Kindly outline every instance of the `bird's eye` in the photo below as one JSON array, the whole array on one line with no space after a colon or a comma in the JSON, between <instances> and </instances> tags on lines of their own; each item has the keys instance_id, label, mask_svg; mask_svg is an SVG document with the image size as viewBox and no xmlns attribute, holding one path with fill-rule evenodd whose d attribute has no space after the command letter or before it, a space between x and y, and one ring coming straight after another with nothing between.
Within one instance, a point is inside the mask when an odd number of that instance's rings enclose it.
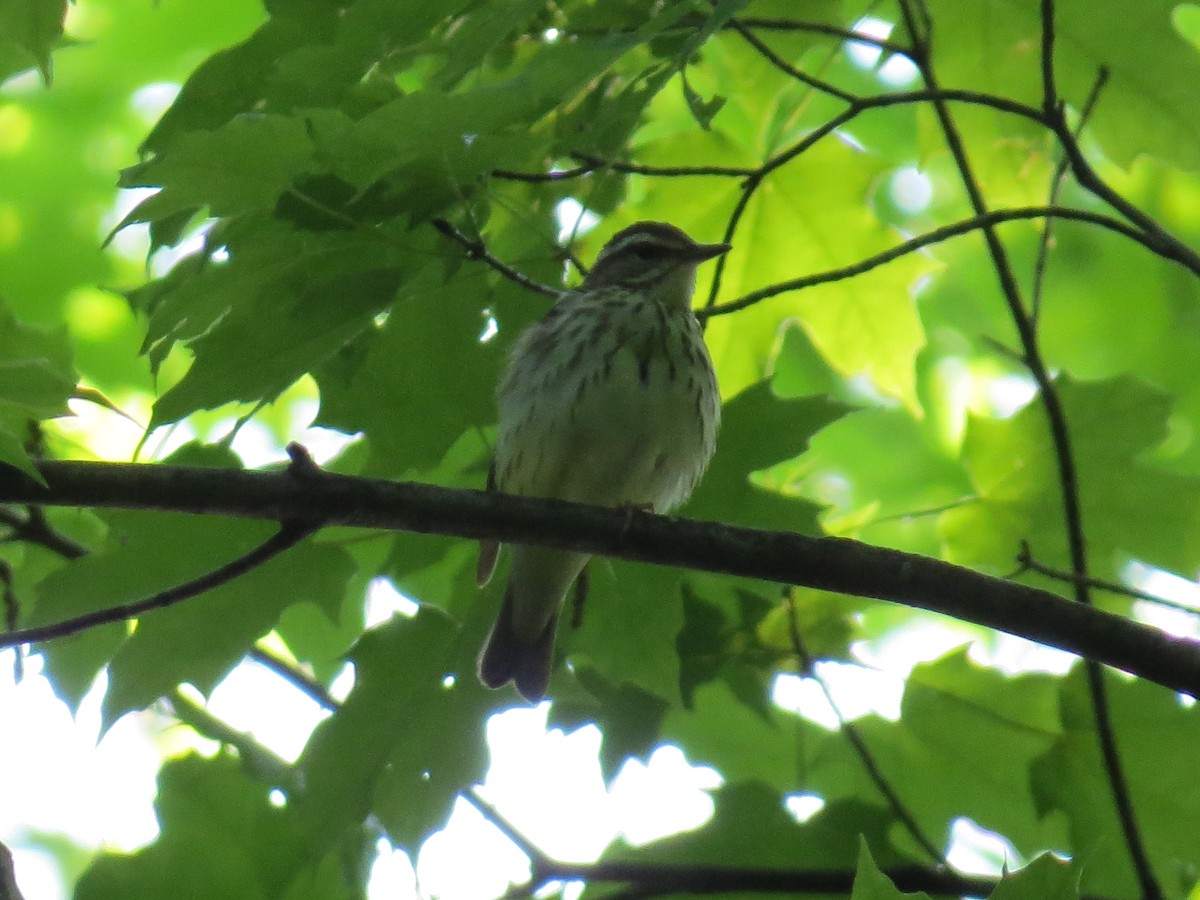
<instances>
[{"instance_id":1,"label":"bird's eye","mask_svg":"<svg viewBox=\"0 0 1200 900\"><path fill-rule=\"evenodd\" d=\"M631 248L631 252L638 258L644 261L648 261L661 258L663 255L663 249L658 246L650 244L641 244Z\"/></svg>"}]
</instances>

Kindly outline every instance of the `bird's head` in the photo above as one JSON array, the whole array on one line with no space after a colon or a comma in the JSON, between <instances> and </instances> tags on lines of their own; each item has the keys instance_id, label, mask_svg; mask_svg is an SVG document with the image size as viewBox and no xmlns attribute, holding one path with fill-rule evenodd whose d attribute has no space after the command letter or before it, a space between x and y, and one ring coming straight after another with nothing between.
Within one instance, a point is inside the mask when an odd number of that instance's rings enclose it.
<instances>
[{"instance_id":1,"label":"bird's head","mask_svg":"<svg viewBox=\"0 0 1200 900\"><path fill-rule=\"evenodd\" d=\"M693 241L685 232L669 224L653 222L639 222L620 231L604 245L582 286L583 291L615 286L651 296L672 308L688 308L694 291L696 267L702 262L727 252L731 248L727 243L703 244Z\"/></svg>"}]
</instances>

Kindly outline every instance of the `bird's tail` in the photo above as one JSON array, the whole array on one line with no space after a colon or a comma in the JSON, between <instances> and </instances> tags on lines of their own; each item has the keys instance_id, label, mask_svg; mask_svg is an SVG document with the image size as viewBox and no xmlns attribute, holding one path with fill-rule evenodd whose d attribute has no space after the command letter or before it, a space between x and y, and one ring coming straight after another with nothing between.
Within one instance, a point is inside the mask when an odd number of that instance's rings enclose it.
<instances>
[{"instance_id":1,"label":"bird's tail","mask_svg":"<svg viewBox=\"0 0 1200 900\"><path fill-rule=\"evenodd\" d=\"M522 697L531 702L537 702L545 695L550 676L556 629L559 615L554 613L539 636L532 642L521 641L514 627L512 588L511 583L506 591L499 614L479 657L478 672L481 683L490 688L500 688L512 680Z\"/></svg>"},{"instance_id":2,"label":"bird's tail","mask_svg":"<svg viewBox=\"0 0 1200 900\"><path fill-rule=\"evenodd\" d=\"M478 675L483 684L491 688L500 688L511 680L525 699L535 703L544 696L549 681L557 626L564 597L586 563L586 555L545 548L518 545L513 547L512 563L500 612L479 658Z\"/></svg>"}]
</instances>

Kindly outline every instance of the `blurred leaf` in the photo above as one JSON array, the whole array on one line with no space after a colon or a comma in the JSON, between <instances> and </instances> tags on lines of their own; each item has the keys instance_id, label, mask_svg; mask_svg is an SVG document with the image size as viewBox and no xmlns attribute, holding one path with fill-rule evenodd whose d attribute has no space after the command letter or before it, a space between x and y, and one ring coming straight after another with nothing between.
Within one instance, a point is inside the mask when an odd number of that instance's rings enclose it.
<instances>
[{"instance_id":1,"label":"blurred leaf","mask_svg":"<svg viewBox=\"0 0 1200 900\"><path fill-rule=\"evenodd\" d=\"M984 828L1003 834L1023 852L1037 851L1048 838L1029 790L1029 769L1035 758L1052 746L1059 733L1052 678L1035 674L1010 678L971 662L962 650L915 669L907 683L899 722L872 716L856 720L855 725L878 768L934 845L945 846L953 819L965 815ZM820 733L806 745L803 787L830 802L840 798L882 803L879 793L868 778L862 760L841 734ZM912 841L905 835L899 846L908 847Z\"/></svg>"},{"instance_id":2,"label":"blurred leaf","mask_svg":"<svg viewBox=\"0 0 1200 900\"><path fill-rule=\"evenodd\" d=\"M998 886L989 896L989 900L1043 900L1048 897L1057 900L1075 900L1079 895L1079 872L1074 864L1061 860L1048 852L1040 855L1023 868L1005 875Z\"/></svg>"},{"instance_id":3,"label":"blurred leaf","mask_svg":"<svg viewBox=\"0 0 1200 900\"><path fill-rule=\"evenodd\" d=\"M20 323L0 300L0 462L18 467L39 481L41 477L31 463L25 443L31 438L33 424L40 420L68 413L67 401L76 389L71 344L64 329L47 329Z\"/></svg>"},{"instance_id":4,"label":"blurred leaf","mask_svg":"<svg viewBox=\"0 0 1200 900\"><path fill-rule=\"evenodd\" d=\"M1117 578L1119 567L1131 557L1175 571L1192 571L1200 566L1200 533L1193 513L1200 501L1200 480L1168 473L1144 458L1166 435L1169 398L1132 378L1092 383L1059 382L1075 455L1082 509L1094 574L1102 578ZM1062 566L1067 558L1056 462L1045 427L1044 412L1032 404L1008 420L972 419L963 450L978 500L943 514L941 524L950 560L1000 571L1011 567L1022 540L1028 541L1036 559L1046 565ZM1142 522L1138 529L1127 528L1130 521Z\"/></svg>"},{"instance_id":5,"label":"blurred leaf","mask_svg":"<svg viewBox=\"0 0 1200 900\"><path fill-rule=\"evenodd\" d=\"M782 798L762 785L750 782L724 786L715 793L716 808L713 818L705 827L690 833L667 838L635 851L619 843L610 847L603 858L682 863L702 863L720 860L723 866L824 870L853 868L859 837L868 842L885 865L900 863L901 858L889 844L886 835L889 818L884 812L856 803L832 803L802 826L784 810Z\"/></svg>"},{"instance_id":6,"label":"blurred leaf","mask_svg":"<svg viewBox=\"0 0 1200 900\"><path fill-rule=\"evenodd\" d=\"M1200 735L1200 716L1194 706L1181 704L1179 697L1163 688L1105 673L1110 716L1116 729L1122 767L1131 796L1136 798L1137 822L1154 872L1164 885L1192 882L1185 873L1198 871L1200 850L1187 836L1199 827L1200 796L1189 763ZM1138 887L1123 843L1113 840L1116 823L1107 776L1100 756L1090 694L1082 665L1058 685L1062 732L1031 767L1031 786L1040 816L1056 810L1066 815L1072 844L1087 861L1081 868L1080 892L1092 894L1101 883L1106 891L1137 893Z\"/></svg>"},{"instance_id":7,"label":"blurred leaf","mask_svg":"<svg viewBox=\"0 0 1200 900\"><path fill-rule=\"evenodd\" d=\"M310 857L283 810L274 807L268 799L269 787L250 781L234 758L224 754L210 761L191 754L165 764L160 774L156 808L162 829L155 843L130 855L107 853L100 855L80 881L74 896L80 900L113 900L135 896L186 897L304 897L316 900L346 900L354 895L342 869L319 857ZM221 859L221 866L211 865L213 859Z\"/></svg>"},{"instance_id":8,"label":"blurred leaf","mask_svg":"<svg viewBox=\"0 0 1200 900\"><path fill-rule=\"evenodd\" d=\"M455 793L482 773L486 758L483 740L484 717L501 699L478 684L473 673L473 657L482 641L482 627L465 636L444 614L425 606L414 619L397 618L365 633L349 654L356 671L355 687L339 711L319 725L298 764L307 787L294 805L295 819L313 847L328 848L345 829L360 823L373 810L398 845L413 848L425 834L442 821Z\"/></svg>"},{"instance_id":9,"label":"blurred leaf","mask_svg":"<svg viewBox=\"0 0 1200 900\"><path fill-rule=\"evenodd\" d=\"M168 608L141 616L136 630L113 657L109 667L110 686L104 702L105 723L110 724L127 711L143 708L181 683L190 683L206 694L245 656L254 641L271 630L285 608L304 601L325 607L327 613L336 616L353 563L344 550L320 543L306 542L222 586Z\"/></svg>"},{"instance_id":10,"label":"blurred leaf","mask_svg":"<svg viewBox=\"0 0 1200 900\"><path fill-rule=\"evenodd\" d=\"M1138 153L1147 153L1193 170L1200 166L1199 145L1190 89L1200 78L1200 58L1171 26L1176 4L1160 0L1140 7L1136 20L1131 20L1119 4L1100 7L1082 0L1055 3L1057 41L1055 59L1060 91L1068 102L1080 109L1103 66L1111 75L1089 124L1107 153L1122 165L1128 165ZM952 47L939 48L938 65L945 86L998 93L1037 106L1041 103L1039 65L1039 6L1032 0L989 3L966 14L963 6L942 0L929 4L933 19L957 36Z\"/></svg>"},{"instance_id":11,"label":"blurred leaf","mask_svg":"<svg viewBox=\"0 0 1200 900\"><path fill-rule=\"evenodd\" d=\"M51 83L51 69L50 52L62 37L67 5L65 0L1 0L0 5L0 83L10 75L36 64L46 84Z\"/></svg>"},{"instance_id":12,"label":"blurred leaf","mask_svg":"<svg viewBox=\"0 0 1200 900\"><path fill-rule=\"evenodd\" d=\"M878 867L872 857L868 842L864 838L860 840L860 849L855 879L850 900L903 900L903 898L923 898L929 900L929 895L924 892L912 893L904 893L898 890L892 882Z\"/></svg>"}]
</instances>

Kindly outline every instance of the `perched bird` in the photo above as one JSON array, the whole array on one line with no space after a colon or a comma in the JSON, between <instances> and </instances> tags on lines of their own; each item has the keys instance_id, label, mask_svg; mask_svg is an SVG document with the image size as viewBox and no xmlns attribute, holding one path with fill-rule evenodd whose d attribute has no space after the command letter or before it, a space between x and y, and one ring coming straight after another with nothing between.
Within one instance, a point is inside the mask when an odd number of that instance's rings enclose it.
<instances>
[{"instance_id":1,"label":"perched bird","mask_svg":"<svg viewBox=\"0 0 1200 900\"><path fill-rule=\"evenodd\" d=\"M646 221L621 230L603 248L581 286L564 294L542 319L518 337L497 388L499 427L488 488L504 493L665 512L682 504L691 494L713 454L720 416L720 401L715 376L699 324L691 308L697 265L730 250L728 244L698 244L676 226ZM520 695L533 702L544 696L550 675L556 627L566 594L588 563L586 554L516 544L501 609L480 656L477 670L482 683L495 689L513 680ZM494 541L482 544L477 575L481 587L491 580L499 549Z\"/></svg>"}]
</instances>

